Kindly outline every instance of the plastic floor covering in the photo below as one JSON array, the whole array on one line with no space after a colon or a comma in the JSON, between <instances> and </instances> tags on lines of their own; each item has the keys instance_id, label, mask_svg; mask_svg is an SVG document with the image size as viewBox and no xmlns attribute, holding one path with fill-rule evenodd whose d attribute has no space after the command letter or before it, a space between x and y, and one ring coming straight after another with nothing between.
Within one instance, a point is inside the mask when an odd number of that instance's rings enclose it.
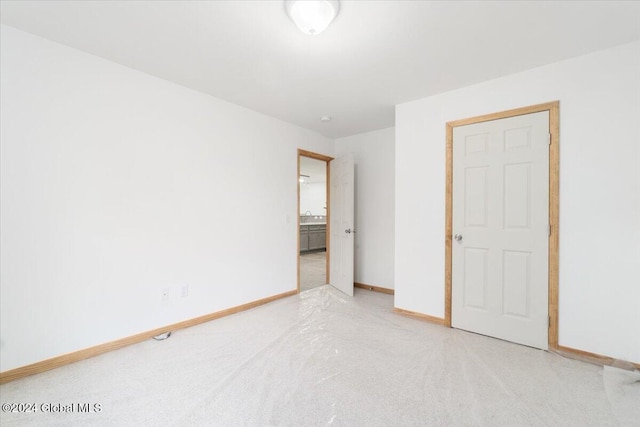
<instances>
[{"instance_id":1,"label":"plastic floor covering","mask_svg":"<svg viewBox=\"0 0 640 427\"><path fill-rule=\"evenodd\" d=\"M353 299L326 285L261 307L177 332L164 342L151 340L67 366L0 386L3 411L0 416L2 426L54 425L65 426L172 426L600 426L640 426L640 372L592 365L511 343L392 314L393 296L357 289ZM7 403L34 403L38 411L34 413L4 412Z\"/></svg>"}]
</instances>

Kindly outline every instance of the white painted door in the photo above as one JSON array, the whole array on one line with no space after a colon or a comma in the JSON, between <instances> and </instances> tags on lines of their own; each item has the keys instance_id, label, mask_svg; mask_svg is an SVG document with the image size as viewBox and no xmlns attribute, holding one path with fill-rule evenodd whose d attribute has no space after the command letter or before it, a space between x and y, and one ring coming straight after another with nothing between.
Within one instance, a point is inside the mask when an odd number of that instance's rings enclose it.
<instances>
[{"instance_id":1,"label":"white painted door","mask_svg":"<svg viewBox=\"0 0 640 427\"><path fill-rule=\"evenodd\" d=\"M354 212L354 161L352 153L330 161L330 284L341 291L351 296L354 294Z\"/></svg>"},{"instance_id":2,"label":"white painted door","mask_svg":"<svg viewBox=\"0 0 640 427\"><path fill-rule=\"evenodd\" d=\"M548 279L549 115L547 111L457 127L453 129L452 326L458 328L542 349L548 348Z\"/></svg>"}]
</instances>

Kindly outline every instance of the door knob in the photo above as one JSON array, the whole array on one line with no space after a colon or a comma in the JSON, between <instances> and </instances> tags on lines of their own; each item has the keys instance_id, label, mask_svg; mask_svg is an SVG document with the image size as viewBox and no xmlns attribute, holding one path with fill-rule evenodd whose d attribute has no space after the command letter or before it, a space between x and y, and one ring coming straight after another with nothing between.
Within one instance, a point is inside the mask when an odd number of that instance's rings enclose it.
<instances>
[{"instance_id":1,"label":"door knob","mask_svg":"<svg viewBox=\"0 0 640 427\"><path fill-rule=\"evenodd\" d=\"M462 235L458 234L455 234L454 239L459 242L460 241L462 240Z\"/></svg>"}]
</instances>

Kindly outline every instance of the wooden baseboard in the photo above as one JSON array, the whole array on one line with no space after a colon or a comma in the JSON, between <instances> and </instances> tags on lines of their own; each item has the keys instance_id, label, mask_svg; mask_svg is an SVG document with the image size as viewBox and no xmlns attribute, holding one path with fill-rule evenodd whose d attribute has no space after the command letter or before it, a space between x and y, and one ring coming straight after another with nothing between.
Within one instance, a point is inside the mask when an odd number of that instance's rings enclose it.
<instances>
[{"instance_id":1,"label":"wooden baseboard","mask_svg":"<svg viewBox=\"0 0 640 427\"><path fill-rule=\"evenodd\" d=\"M549 351L560 355L564 357L602 366L612 366L623 369L631 370L636 369L640 370L640 363L616 359L611 357L563 346L558 346L554 348L550 348ZM405 316L422 320L441 325L444 325L444 319L415 312L408 310L398 308L394 308L393 311L398 314Z\"/></svg>"},{"instance_id":2,"label":"wooden baseboard","mask_svg":"<svg viewBox=\"0 0 640 427\"><path fill-rule=\"evenodd\" d=\"M433 323L440 325L444 325L444 319L437 317L424 314L415 312L408 310L398 308L394 308L393 311L398 314L409 317Z\"/></svg>"},{"instance_id":3,"label":"wooden baseboard","mask_svg":"<svg viewBox=\"0 0 640 427\"><path fill-rule=\"evenodd\" d=\"M624 369L640 369L640 363L625 361L602 355L559 345L559 346L550 349L550 351L565 357L593 364L604 366L613 366Z\"/></svg>"},{"instance_id":4,"label":"wooden baseboard","mask_svg":"<svg viewBox=\"0 0 640 427\"><path fill-rule=\"evenodd\" d=\"M373 291L387 294L394 295L395 291L392 289L376 286L364 284L362 283L354 282L354 287Z\"/></svg>"},{"instance_id":5,"label":"wooden baseboard","mask_svg":"<svg viewBox=\"0 0 640 427\"><path fill-rule=\"evenodd\" d=\"M295 295L299 292L294 290L251 302L238 306L205 315L127 337L110 342L73 352L0 373L0 384L4 384L18 379L40 373L124 347L129 345L138 343L164 333L186 328L257 307L279 299Z\"/></svg>"}]
</instances>

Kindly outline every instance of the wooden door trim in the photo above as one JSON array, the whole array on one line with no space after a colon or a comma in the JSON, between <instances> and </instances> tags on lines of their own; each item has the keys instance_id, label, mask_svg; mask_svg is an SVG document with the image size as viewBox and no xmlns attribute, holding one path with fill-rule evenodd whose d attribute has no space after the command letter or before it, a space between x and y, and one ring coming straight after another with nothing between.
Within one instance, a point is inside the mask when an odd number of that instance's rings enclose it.
<instances>
[{"instance_id":1,"label":"wooden door trim","mask_svg":"<svg viewBox=\"0 0 640 427\"><path fill-rule=\"evenodd\" d=\"M327 206L326 219L326 280L328 284L330 280L330 194L330 167L329 162L335 158L332 157L298 148L297 165L297 174L296 178L297 186L297 204L296 219L297 229L296 233L297 237L296 242L297 286L297 292L300 293L300 187L299 183L300 171L300 157L306 157L318 160L325 161L326 165L325 173L326 177L326 202Z\"/></svg>"},{"instance_id":2,"label":"wooden door trim","mask_svg":"<svg viewBox=\"0 0 640 427\"><path fill-rule=\"evenodd\" d=\"M548 308L549 318L548 341L549 350L558 350L558 330L559 323L558 306L559 228L559 100L547 103L535 105L474 117L458 120L446 123L446 147L445 232L445 312L444 325L451 328L452 280L452 232L453 164L453 131L455 127L545 111L549 111L549 131L551 135L549 158L549 223L551 227L548 243Z\"/></svg>"}]
</instances>

